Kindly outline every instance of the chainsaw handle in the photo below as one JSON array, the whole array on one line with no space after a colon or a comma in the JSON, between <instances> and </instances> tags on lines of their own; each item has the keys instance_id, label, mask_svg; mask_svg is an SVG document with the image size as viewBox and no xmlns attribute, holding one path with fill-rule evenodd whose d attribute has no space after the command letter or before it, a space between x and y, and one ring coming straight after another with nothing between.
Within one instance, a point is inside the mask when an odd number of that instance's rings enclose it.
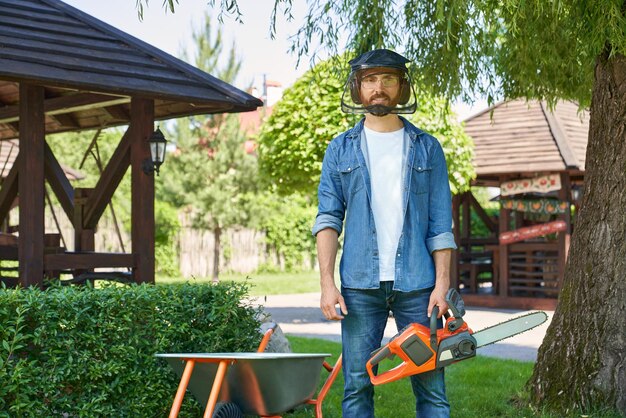
<instances>
[{"instance_id":1,"label":"chainsaw handle","mask_svg":"<svg viewBox=\"0 0 626 418\"><path fill-rule=\"evenodd\" d=\"M381 361L385 359L393 356L393 354L387 345L377 350L375 353L368 362L370 365L374 366L381 362Z\"/></svg>"},{"instance_id":2,"label":"chainsaw handle","mask_svg":"<svg viewBox=\"0 0 626 418\"><path fill-rule=\"evenodd\" d=\"M412 371L409 363L405 362L402 363L392 369L385 372L379 375L374 374L372 367L373 367L369 361L365 364L371 381L373 385L378 385L388 383L414 374Z\"/></svg>"},{"instance_id":3,"label":"chainsaw handle","mask_svg":"<svg viewBox=\"0 0 626 418\"><path fill-rule=\"evenodd\" d=\"M438 305L435 305L432 310L430 318L430 345L433 350L436 354L438 350L437 337L437 322L439 311Z\"/></svg>"}]
</instances>

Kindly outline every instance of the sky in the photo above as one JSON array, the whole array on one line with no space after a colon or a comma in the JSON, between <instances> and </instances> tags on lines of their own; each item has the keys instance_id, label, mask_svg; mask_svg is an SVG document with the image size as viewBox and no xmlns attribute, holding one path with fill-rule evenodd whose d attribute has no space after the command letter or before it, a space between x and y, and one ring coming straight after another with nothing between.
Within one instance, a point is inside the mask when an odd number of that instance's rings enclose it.
<instances>
[{"instance_id":1,"label":"sky","mask_svg":"<svg viewBox=\"0 0 626 418\"><path fill-rule=\"evenodd\" d=\"M307 57L303 57L298 67L296 55L288 52L291 43L289 39L302 24L306 11L306 2L299 0L293 2L293 20L288 22L282 17L277 24L277 35L275 39L270 38L270 17L274 2L270 0L237 0L243 16L243 24L236 22L233 18L225 16L221 27L225 42L225 46L229 47L234 41L238 56L243 63L238 78L233 84L242 89L254 86L260 89L263 77L281 83L283 87L288 87L309 68L310 63ZM172 55L179 57L184 48L191 54L193 50L192 32L200 27L205 13L209 13L213 18L213 22L217 24L217 11L206 4L210 0L180 0L173 14L162 7L163 0L149 0L148 6L144 10L143 20L139 20L135 0L63 0L69 4ZM486 107L485 101L478 101L474 106L457 102L453 107L460 120ZM221 0L214 0L218 5Z\"/></svg>"},{"instance_id":2,"label":"sky","mask_svg":"<svg viewBox=\"0 0 626 418\"><path fill-rule=\"evenodd\" d=\"M309 62L306 58L296 69L297 57L293 54L287 53L291 42L287 38L299 28L297 17L291 23L283 19L277 24L277 37L273 40L269 36L270 16L274 2L267 0L237 0L243 15L243 25L237 22L232 18L225 15L222 27L222 33L225 39L225 49L229 49L234 40L237 53L242 62L240 74L234 84L240 88L245 88L265 76L270 80L279 82L286 87L290 85L309 68ZM162 7L163 0L150 0L148 6L144 11L143 21L139 20L137 10L135 6L136 0L63 0L67 3L174 56L180 57L182 49L193 51L192 32L200 28L205 12L213 16L213 22L217 25L217 11L206 4L209 0L180 0L173 14ZM300 13L300 22L305 13L304 2L296 0L293 13Z\"/></svg>"}]
</instances>

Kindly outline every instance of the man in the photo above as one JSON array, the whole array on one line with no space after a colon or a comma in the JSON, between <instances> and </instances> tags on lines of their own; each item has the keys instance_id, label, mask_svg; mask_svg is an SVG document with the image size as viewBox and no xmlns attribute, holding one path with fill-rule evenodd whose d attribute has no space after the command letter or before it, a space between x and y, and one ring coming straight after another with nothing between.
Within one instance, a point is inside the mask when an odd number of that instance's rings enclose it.
<instances>
[{"instance_id":1,"label":"man","mask_svg":"<svg viewBox=\"0 0 626 418\"><path fill-rule=\"evenodd\" d=\"M451 230L451 200L446 163L441 146L436 139L418 129L398 114L415 112L416 103L406 65L408 60L395 52L383 49L368 52L350 61L351 71L342 100L342 111L366 114L354 127L338 136L329 144L324 158L319 189L319 209L312 232L316 236L321 278L321 310L328 320L342 320L342 332L344 385L343 418L374 418L373 389L364 365L374 350L380 347L389 312L393 313L398 329L417 322L428 326L433 307L438 305L440 314L447 310L445 295L449 286L449 270L451 250L456 248ZM439 370L411 377L417 416L425 418L449 417L449 405L446 398L443 371ZM341 291L335 285L334 274L339 234L345 229L340 269Z\"/></svg>"}]
</instances>

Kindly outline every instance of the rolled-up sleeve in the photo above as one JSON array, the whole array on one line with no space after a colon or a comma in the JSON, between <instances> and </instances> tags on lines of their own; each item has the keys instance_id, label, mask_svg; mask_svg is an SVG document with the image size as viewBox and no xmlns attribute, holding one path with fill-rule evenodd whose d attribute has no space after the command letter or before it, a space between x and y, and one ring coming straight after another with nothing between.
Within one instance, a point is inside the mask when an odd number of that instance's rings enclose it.
<instances>
[{"instance_id":1,"label":"rolled-up sleeve","mask_svg":"<svg viewBox=\"0 0 626 418\"><path fill-rule=\"evenodd\" d=\"M342 186L339 172L337 168L337 162L336 155L331 142L327 149L323 160L321 176L318 191L318 211L314 225L312 229L312 233L315 237L318 232L324 229L329 228L335 229L339 235L342 232L345 213L345 205L343 197Z\"/></svg>"},{"instance_id":2,"label":"rolled-up sleeve","mask_svg":"<svg viewBox=\"0 0 626 418\"><path fill-rule=\"evenodd\" d=\"M426 245L430 253L443 249L457 249L452 231L452 208L447 166L441 145L435 140L435 144L433 148L431 157L432 169L430 180L429 213L429 222L426 240Z\"/></svg>"}]
</instances>

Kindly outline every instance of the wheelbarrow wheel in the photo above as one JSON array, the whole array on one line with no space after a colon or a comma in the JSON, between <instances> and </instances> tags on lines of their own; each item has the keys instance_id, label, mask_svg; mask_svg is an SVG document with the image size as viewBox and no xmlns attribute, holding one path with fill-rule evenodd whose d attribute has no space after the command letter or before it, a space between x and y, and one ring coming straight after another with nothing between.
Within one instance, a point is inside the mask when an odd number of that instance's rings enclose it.
<instances>
[{"instance_id":1,"label":"wheelbarrow wheel","mask_svg":"<svg viewBox=\"0 0 626 418\"><path fill-rule=\"evenodd\" d=\"M217 402L212 418L243 418L243 414L241 410L235 403L229 402Z\"/></svg>"}]
</instances>

